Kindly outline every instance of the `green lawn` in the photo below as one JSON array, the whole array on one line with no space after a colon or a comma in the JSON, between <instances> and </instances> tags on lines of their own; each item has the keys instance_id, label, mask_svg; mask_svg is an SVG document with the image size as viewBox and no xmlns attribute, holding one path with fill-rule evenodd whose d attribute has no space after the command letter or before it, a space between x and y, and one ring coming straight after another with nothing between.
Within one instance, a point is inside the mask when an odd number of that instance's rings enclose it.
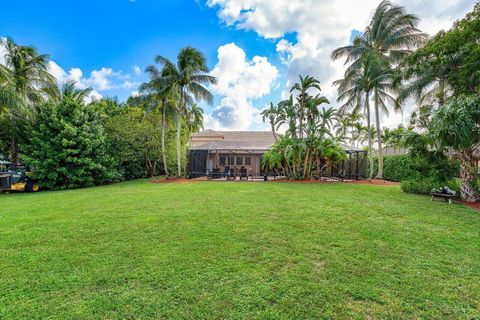
<instances>
[{"instance_id":1,"label":"green lawn","mask_svg":"<svg viewBox=\"0 0 480 320\"><path fill-rule=\"evenodd\" d=\"M397 186L374 186L343 184L244 183L204 182L181 184L151 184L143 180L102 187L70 191L0 195L0 319L236 319L480 319L480 213L462 206L430 201L428 197L403 194Z\"/></svg>"}]
</instances>

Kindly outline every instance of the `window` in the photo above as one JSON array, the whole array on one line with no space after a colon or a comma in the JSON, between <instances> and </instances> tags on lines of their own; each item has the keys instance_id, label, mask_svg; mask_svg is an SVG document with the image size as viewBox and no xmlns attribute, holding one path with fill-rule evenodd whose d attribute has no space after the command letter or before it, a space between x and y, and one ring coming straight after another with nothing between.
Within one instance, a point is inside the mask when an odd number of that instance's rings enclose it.
<instances>
[{"instance_id":1,"label":"window","mask_svg":"<svg viewBox=\"0 0 480 320\"><path fill-rule=\"evenodd\" d=\"M250 157L245 157L245 165L249 166L252 165L252 158Z\"/></svg>"},{"instance_id":2,"label":"window","mask_svg":"<svg viewBox=\"0 0 480 320\"><path fill-rule=\"evenodd\" d=\"M234 162L235 158L233 157L229 157L229 165L231 166L235 164L235 160Z\"/></svg>"},{"instance_id":3,"label":"window","mask_svg":"<svg viewBox=\"0 0 480 320\"><path fill-rule=\"evenodd\" d=\"M243 165L243 157L236 157L236 165L241 165L239 166Z\"/></svg>"},{"instance_id":4,"label":"window","mask_svg":"<svg viewBox=\"0 0 480 320\"><path fill-rule=\"evenodd\" d=\"M220 165L225 166L226 164L226 158L225 156L221 156L219 157Z\"/></svg>"}]
</instances>

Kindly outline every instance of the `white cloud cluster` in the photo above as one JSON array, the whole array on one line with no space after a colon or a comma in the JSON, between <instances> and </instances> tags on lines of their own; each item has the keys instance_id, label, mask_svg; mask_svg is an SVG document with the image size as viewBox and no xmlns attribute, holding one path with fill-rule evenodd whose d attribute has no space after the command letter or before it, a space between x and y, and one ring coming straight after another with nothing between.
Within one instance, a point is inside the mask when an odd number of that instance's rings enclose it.
<instances>
[{"instance_id":1,"label":"white cloud cluster","mask_svg":"<svg viewBox=\"0 0 480 320\"><path fill-rule=\"evenodd\" d=\"M79 68L72 68L67 72L54 61L49 61L48 70L56 79L59 85L63 85L66 81L75 81L77 86L82 89L89 87L93 89L93 90L89 97L90 100L96 99L100 99L102 96L100 92L103 91L122 88L123 89L131 89L137 87L138 83L131 80L131 76L129 74L125 74L120 71L117 72L110 68L103 67L98 70L93 70L88 77L85 77L81 69Z\"/></svg>"},{"instance_id":2,"label":"white cloud cluster","mask_svg":"<svg viewBox=\"0 0 480 320\"><path fill-rule=\"evenodd\" d=\"M211 73L213 76L217 77L218 83L211 88L214 93L223 96L219 104L206 119L206 126L219 129L221 128L239 130L248 128L259 119L258 115L260 110L252 106L252 100L262 97L270 93L275 84L275 80L278 74L277 68L269 62L266 57L255 56L249 61L243 49L232 43L218 47L218 61Z\"/></svg>"},{"instance_id":3,"label":"white cloud cluster","mask_svg":"<svg viewBox=\"0 0 480 320\"><path fill-rule=\"evenodd\" d=\"M290 86L292 82L297 80L299 74L308 74L316 77L321 81L324 92L332 102L336 100L336 89L332 87L332 82L342 76L344 68L342 62L331 62L330 53L336 48L349 43L352 30L364 30L379 0L366 0L362 1L348 0L295 0L283 1L261 0L207 0L207 6L219 8L218 15L227 25L234 26L239 29L252 30L266 39L274 39L276 43L276 49L282 60L287 66L287 71L285 75L286 87ZM397 0L400 4L406 6L408 12L415 13L422 19L420 28L426 32L432 34L440 30L449 28L454 20L460 18L473 7L475 0L440 0L436 1L418 0ZM384 123L388 125L398 125L399 115L392 115L389 119L384 119ZM296 33L296 41L292 42L286 39L285 34Z\"/></svg>"}]
</instances>

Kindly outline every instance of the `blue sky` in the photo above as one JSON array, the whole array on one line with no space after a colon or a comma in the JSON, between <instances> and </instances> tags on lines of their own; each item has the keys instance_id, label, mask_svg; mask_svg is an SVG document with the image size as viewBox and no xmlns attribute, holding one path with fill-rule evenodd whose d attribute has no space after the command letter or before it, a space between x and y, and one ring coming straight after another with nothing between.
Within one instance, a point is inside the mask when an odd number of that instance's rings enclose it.
<instances>
[{"instance_id":1,"label":"blue sky","mask_svg":"<svg viewBox=\"0 0 480 320\"><path fill-rule=\"evenodd\" d=\"M34 45L40 52L50 54L51 59L59 68L55 69L61 79L78 79L81 84L91 86L102 96L117 96L121 99L127 98L145 78L145 74L137 72L152 63L154 55L161 54L174 59L180 48L189 45L199 48L206 55L210 69L216 69L220 81L219 88L213 88L216 98L214 106L205 106L207 117L207 126L234 129L263 128L257 113L271 100L277 102L285 92L285 88L300 74L310 73L321 80L326 94L333 102L336 95L330 83L341 75L342 65L332 63L327 56L335 46L348 44L353 30L362 30L377 2L369 0L360 5L351 0L342 0L335 3L321 0L299 0L281 1L253 0L248 4L239 0L161 0L99 0L58 1L48 0L2 1L2 11L12 13L2 15L0 22L0 37L11 36L20 44ZM453 20L462 16L472 7L474 1L462 0L448 2L441 10L427 1L407 1L401 1L422 18L427 31L432 32L449 26ZM218 60L219 52L223 52L222 59Z\"/></svg>"}]
</instances>

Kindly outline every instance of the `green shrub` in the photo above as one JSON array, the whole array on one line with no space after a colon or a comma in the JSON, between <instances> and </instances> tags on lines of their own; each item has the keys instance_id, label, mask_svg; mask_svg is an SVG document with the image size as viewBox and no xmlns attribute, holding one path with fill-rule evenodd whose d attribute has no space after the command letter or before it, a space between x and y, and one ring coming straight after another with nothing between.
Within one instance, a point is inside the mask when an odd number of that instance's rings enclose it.
<instances>
[{"instance_id":1,"label":"green shrub","mask_svg":"<svg viewBox=\"0 0 480 320\"><path fill-rule=\"evenodd\" d=\"M24 162L34 170L35 178L39 179L41 187L47 189L67 189L90 186L117 181L119 176L114 159L108 154L106 138L99 113L93 107L70 98L57 102L51 102L35 107L36 120L30 129L30 140L22 146Z\"/></svg>"},{"instance_id":2,"label":"green shrub","mask_svg":"<svg viewBox=\"0 0 480 320\"><path fill-rule=\"evenodd\" d=\"M459 187L455 180L451 180L444 182L440 182L431 177L427 177L423 178L417 178L406 180L401 181L401 188L403 192L417 194L429 194L433 188L434 189L441 188L446 186L453 190L458 192Z\"/></svg>"},{"instance_id":3,"label":"green shrub","mask_svg":"<svg viewBox=\"0 0 480 320\"><path fill-rule=\"evenodd\" d=\"M435 181L442 182L449 181L458 176L459 168L458 161L447 160L432 162L420 157L416 157L407 154L403 155L398 155L388 156L384 158L383 176L385 180L401 182L405 180L409 180L430 178ZM375 170L378 170L378 162L375 158Z\"/></svg>"}]
</instances>

